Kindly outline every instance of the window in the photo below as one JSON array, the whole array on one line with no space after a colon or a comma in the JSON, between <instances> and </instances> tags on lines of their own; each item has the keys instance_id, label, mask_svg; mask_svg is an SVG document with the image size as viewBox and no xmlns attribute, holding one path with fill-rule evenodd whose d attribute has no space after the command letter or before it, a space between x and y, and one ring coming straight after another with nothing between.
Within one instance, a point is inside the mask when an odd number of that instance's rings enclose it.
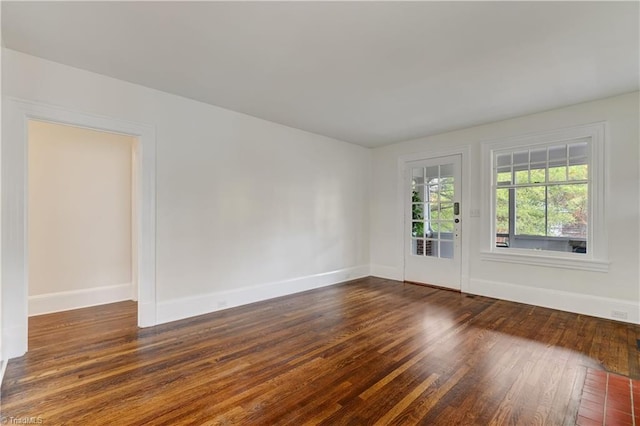
<instances>
[{"instance_id":1,"label":"window","mask_svg":"<svg viewBox=\"0 0 640 426\"><path fill-rule=\"evenodd\" d=\"M485 161L484 180L487 190L484 207L490 231L482 259L589 270L606 271L608 267L606 234L604 177L605 173L604 148L605 124L600 123L555 131L513 138L491 143L483 143L482 148Z\"/></svg>"},{"instance_id":2,"label":"window","mask_svg":"<svg viewBox=\"0 0 640 426\"><path fill-rule=\"evenodd\" d=\"M494 168L493 172L495 193L496 246L581 253L586 253L587 249L588 231L589 139L548 145L495 151L493 160Z\"/></svg>"}]
</instances>

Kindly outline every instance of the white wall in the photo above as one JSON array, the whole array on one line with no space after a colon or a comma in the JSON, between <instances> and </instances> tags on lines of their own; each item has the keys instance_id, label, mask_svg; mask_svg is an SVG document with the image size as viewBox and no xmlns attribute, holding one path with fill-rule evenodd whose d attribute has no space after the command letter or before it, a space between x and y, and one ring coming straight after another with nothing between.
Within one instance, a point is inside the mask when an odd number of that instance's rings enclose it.
<instances>
[{"instance_id":1,"label":"white wall","mask_svg":"<svg viewBox=\"0 0 640 426\"><path fill-rule=\"evenodd\" d=\"M28 194L29 216L28 220L29 314L34 315L130 299L132 295L132 152L135 141L133 137L69 126L30 120L28 124Z\"/></svg>"},{"instance_id":2,"label":"white wall","mask_svg":"<svg viewBox=\"0 0 640 426\"><path fill-rule=\"evenodd\" d=\"M157 293L159 322L322 285L368 274L369 250L369 203L370 151L360 147L183 98L5 49L3 68L5 96L56 105L75 110L154 126L156 130L157 154Z\"/></svg>"},{"instance_id":3,"label":"white wall","mask_svg":"<svg viewBox=\"0 0 640 426\"><path fill-rule=\"evenodd\" d=\"M464 207L468 211L481 208L482 195L488 192L481 187L481 142L607 120L609 128L608 149L609 178L608 182L609 202L606 212L610 267L607 273L572 270L480 260L482 223L490 218L470 218L466 223L463 238L468 238L470 253L463 261L469 272L467 292L502 298L606 317L610 317L613 309L627 311L629 321L640 322L639 245L637 236L639 231L639 121L638 92L532 115L405 142L373 150L373 188L371 202L371 266L373 274L398 279L402 279L402 235L398 227L398 157L408 154L448 149L469 144L471 148L469 174L471 205Z\"/></svg>"}]
</instances>

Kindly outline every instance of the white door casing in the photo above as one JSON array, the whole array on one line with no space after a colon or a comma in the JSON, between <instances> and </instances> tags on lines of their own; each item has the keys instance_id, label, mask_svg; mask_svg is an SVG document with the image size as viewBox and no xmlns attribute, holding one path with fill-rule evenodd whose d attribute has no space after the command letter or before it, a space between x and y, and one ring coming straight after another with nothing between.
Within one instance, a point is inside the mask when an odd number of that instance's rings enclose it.
<instances>
[{"instance_id":1,"label":"white door casing","mask_svg":"<svg viewBox=\"0 0 640 426\"><path fill-rule=\"evenodd\" d=\"M155 254L155 222L156 216L155 193L156 151L155 128L151 126L83 113L56 106L5 97L6 124L3 130L2 152L2 247L1 268L3 359L20 356L26 352L28 335L28 277L27 220L28 214L27 195L27 120L33 119L134 136L138 139L134 155L136 163L134 178L136 234L136 281L138 285L138 325L142 327L156 325Z\"/></svg>"}]
</instances>

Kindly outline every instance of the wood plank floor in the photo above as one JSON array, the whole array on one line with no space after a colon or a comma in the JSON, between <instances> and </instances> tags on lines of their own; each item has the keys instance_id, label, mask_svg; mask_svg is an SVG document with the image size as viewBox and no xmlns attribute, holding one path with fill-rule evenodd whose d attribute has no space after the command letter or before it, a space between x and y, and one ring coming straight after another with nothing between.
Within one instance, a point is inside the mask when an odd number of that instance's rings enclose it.
<instances>
[{"instance_id":1,"label":"wood plank floor","mask_svg":"<svg viewBox=\"0 0 640 426\"><path fill-rule=\"evenodd\" d=\"M587 369L603 369L634 378L640 378L640 353L636 348L640 327L586 316L374 278L369 278L145 329L136 328L136 304L127 302L31 318L30 323L30 352L9 362L2 388L1 415L18 418L39 416L45 424L136 425L224 424L228 425L315 424L331 425L382 424L486 425L495 424L525 424L574 425Z\"/></svg>"}]
</instances>

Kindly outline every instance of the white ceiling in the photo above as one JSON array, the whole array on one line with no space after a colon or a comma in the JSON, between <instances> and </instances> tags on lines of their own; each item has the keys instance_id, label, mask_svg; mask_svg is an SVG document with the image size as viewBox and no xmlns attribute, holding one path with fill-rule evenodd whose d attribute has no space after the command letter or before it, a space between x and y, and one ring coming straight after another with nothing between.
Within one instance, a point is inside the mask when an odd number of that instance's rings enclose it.
<instances>
[{"instance_id":1,"label":"white ceiling","mask_svg":"<svg viewBox=\"0 0 640 426\"><path fill-rule=\"evenodd\" d=\"M581 2L144 2L2 2L2 28L5 47L201 101L312 132L371 147L637 90L639 85L639 3Z\"/></svg>"}]
</instances>

